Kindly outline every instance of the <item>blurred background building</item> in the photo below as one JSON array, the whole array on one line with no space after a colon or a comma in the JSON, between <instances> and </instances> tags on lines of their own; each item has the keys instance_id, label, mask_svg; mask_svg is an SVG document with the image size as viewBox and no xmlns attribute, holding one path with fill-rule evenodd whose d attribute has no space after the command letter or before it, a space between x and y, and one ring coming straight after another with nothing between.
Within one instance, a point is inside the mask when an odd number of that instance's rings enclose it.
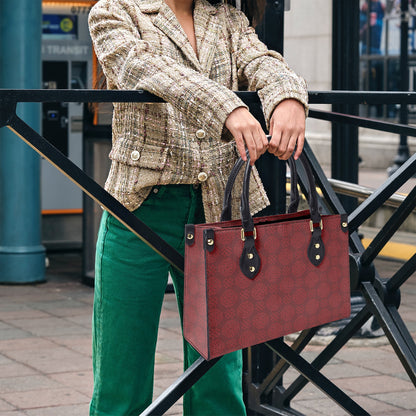
<instances>
[{"instance_id":1,"label":"blurred background building","mask_svg":"<svg viewBox=\"0 0 416 416\"><path fill-rule=\"evenodd\" d=\"M353 89L375 91L402 90L404 72L409 90L413 91L416 80L416 42L415 37L416 21L415 0L408 0L405 9L399 0L287 0L252 0L255 9L264 10L264 14L252 13L247 6L251 0L243 1L237 0L237 6L244 8L257 20L270 12L270 7L284 9L284 35L283 52L290 66L305 78L311 91L325 91L349 87L334 83L334 74L343 71L358 81ZM43 0L42 5L42 89L77 89L92 88L97 74L97 65L88 32L87 19L89 10L97 1ZM91 173L99 183L103 184L109 164L107 157L110 146L109 126L111 121L111 106L101 105L92 113L81 103L43 103L41 129L43 135L74 162ZM81 249L85 238L83 234L83 213L88 203L80 190L46 161L41 160L41 187L42 243L49 249ZM392 134L359 129L358 152L361 167L387 170L396 159L401 138ZM333 133L330 123L322 121L309 119L307 123L307 138L321 164L329 170L331 165L331 145ZM370 106L359 106L358 115L394 122L400 121L399 106L381 104ZM347 23L351 16L359 14L359 22L355 27L355 33L341 32L341 41L334 28L335 16L341 3L346 4L348 13L341 16L341 22ZM355 61L337 68L334 64L334 55L347 48L341 42L343 38L355 40L354 50L358 51ZM86 132L90 125L103 128L102 140L90 140ZM406 68L403 68L403 21L407 24ZM408 119L411 124L416 119L416 106L408 106ZM416 150L415 138L405 138L408 150L412 153ZM319 109L332 109L325 105L315 105ZM255 22L256 27L260 33L263 25Z\"/></svg>"}]
</instances>

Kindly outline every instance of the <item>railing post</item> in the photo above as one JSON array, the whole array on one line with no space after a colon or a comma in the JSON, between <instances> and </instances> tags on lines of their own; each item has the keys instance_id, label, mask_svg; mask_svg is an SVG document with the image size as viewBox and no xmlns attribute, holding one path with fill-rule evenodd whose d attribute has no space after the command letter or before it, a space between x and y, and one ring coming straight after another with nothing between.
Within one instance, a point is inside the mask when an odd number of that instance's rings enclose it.
<instances>
[{"instance_id":1,"label":"railing post","mask_svg":"<svg viewBox=\"0 0 416 416\"><path fill-rule=\"evenodd\" d=\"M333 26L332 67L332 90L359 90L359 54L358 47L359 25L359 0L333 0ZM331 172L333 178L353 183L358 183L358 126L332 123L332 151ZM358 104L334 104L331 111L354 115L358 115ZM357 200L350 197L343 196L339 197L347 212L351 212L357 207Z\"/></svg>"},{"instance_id":2,"label":"railing post","mask_svg":"<svg viewBox=\"0 0 416 416\"><path fill-rule=\"evenodd\" d=\"M26 283L44 281L45 249L41 244L40 209L40 157L8 129L2 128L0 132L0 283ZM42 15L41 0L0 0L0 88L24 88L29 89L40 88L41 78L41 27ZM18 114L38 132L40 127L40 104L25 103L18 106Z\"/></svg>"},{"instance_id":3,"label":"railing post","mask_svg":"<svg viewBox=\"0 0 416 416\"><path fill-rule=\"evenodd\" d=\"M256 164L270 201L271 205L262 211L262 215L271 215L279 213L284 213L286 208L286 198L285 191L286 177L286 164L267 152ZM271 49L283 54L284 22L285 0L267 0L264 5L264 13L262 21L256 28L259 38ZM262 112L260 107L255 108L251 107L250 110L259 120L263 120Z\"/></svg>"},{"instance_id":4,"label":"railing post","mask_svg":"<svg viewBox=\"0 0 416 416\"><path fill-rule=\"evenodd\" d=\"M400 45L400 91L409 91L409 50L408 52L409 44L409 5L407 1L402 1L400 6L401 14L401 19L400 28L401 32ZM402 134L401 133L396 156L394 160L394 164L387 169L388 176L390 176L396 171L409 159L410 155L407 136ZM408 124L408 105L401 103L399 117L401 124Z\"/></svg>"}]
</instances>

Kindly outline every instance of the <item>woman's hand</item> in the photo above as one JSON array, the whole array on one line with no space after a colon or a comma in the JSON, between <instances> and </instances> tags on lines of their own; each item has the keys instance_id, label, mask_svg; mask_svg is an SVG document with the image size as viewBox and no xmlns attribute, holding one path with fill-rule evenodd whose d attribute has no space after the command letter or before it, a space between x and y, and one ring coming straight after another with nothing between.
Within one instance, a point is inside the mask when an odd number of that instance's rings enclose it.
<instances>
[{"instance_id":1,"label":"woman's hand","mask_svg":"<svg viewBox=\"0 0 416 416\"><path fill-rule=\"evenodd\" d=\"M286 99L279 103L273 112L270 122L270 131L271 139L269 143L268 151L282 160L287 160L292 154L296 146L296 152L294 156L295 160L299 157L303 149L305 136L305 108L300 102L294 99Z\"/></svg>"},{"instance_id":2,"label":"woman's hand","mask_svg":"<svg viewBox=\"0 0 416 416\"><path fill-rule=\"evenodd\" d=\"M246 146L250 156L250 164L254 165L255 161L264 153L265 153L268 147L268 142L265 134L260 124L254 116L244 107L238 107L230 113L225 122L225 126L233 136L235 140L238 152L244 161L247 160L246 153Z\"/></svg>"}]
</instances>

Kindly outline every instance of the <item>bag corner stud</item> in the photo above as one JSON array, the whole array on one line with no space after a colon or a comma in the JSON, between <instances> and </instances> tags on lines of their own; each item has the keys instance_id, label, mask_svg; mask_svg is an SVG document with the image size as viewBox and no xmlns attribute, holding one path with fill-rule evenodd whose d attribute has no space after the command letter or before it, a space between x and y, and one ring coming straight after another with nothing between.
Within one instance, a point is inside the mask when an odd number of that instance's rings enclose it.
<instances>
[{"instance_id":1,"label":"bag corner stud","mask_svg":"<svg viewBox=\"0 0 416 416\"><path fill-rule=\"evenodd\" d=\"M185 241L188 246L192 246L195 242L195 226L192 224L189 224L185 225Z\"/></svg>"},{"instance_id":2,"label":"bag corner stud","mask_svg":"<svg viewBox=\"0 0 416 416\"><path fill-rule=\"evenodd\" d=\"M211 252L214 250L215 246L215 234L213 229L206 229L203 231L204 241L204 249L209 252Z\"/></svg>"},{"instance_id":3,"label":"bag corner stud","mask_svg":"<svg viewBox=\"0 0 416 416\"><path fill-rule=\"evenodd\" d=\"M345 213L340 215L341 225L341 229L344 233L348 231L348 214Z\"/></svg>"}]
</instances>

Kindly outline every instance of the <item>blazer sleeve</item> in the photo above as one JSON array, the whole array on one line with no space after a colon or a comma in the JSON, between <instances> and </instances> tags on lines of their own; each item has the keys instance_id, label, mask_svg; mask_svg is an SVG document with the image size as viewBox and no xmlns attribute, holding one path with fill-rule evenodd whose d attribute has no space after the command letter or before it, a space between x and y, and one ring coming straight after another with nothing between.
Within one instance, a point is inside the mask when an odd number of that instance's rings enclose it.
<instances>
[{"instance_id":1,"label":"blazer sleeve","mask_svg":"<svg viewBox=\"0 0 416 416\"><path fill-rule=\"evenodd\" d=\"M231 20L230 27L235 28L233 33L235 53L238 71L239 82L247 85L248 91L257 91L261 101L266 121L268 126L273 111L280 102L286 99L292 98L298 100L304 105L306 114L308 113L308 99L307 86L305 80L297 75L288 65L280 53L268 49L265 44L260 41L253 27L250 26L247 17L242 13L231 7L228 10L228 15Z\"/></svg>"},{"instance_id":2,"label":"blazer sleeve","mask_svg":"<svg viewBox=\"0 0 416 416\"><path fill-rule=\"evenodd\" d=\"M177 63L171 58L157 54L149 42L143 40L127 8L122 8L122 0L99 2L93 7L89 15L89 29L96 54L111 88L127 90L145 90L158 96L185 114L188 119L201 126L211 137L221 137L225 121L229 114L237 107L247 107L239 97L226 87L219 84L193 69Z\"/></svg>"}]
</instances>

